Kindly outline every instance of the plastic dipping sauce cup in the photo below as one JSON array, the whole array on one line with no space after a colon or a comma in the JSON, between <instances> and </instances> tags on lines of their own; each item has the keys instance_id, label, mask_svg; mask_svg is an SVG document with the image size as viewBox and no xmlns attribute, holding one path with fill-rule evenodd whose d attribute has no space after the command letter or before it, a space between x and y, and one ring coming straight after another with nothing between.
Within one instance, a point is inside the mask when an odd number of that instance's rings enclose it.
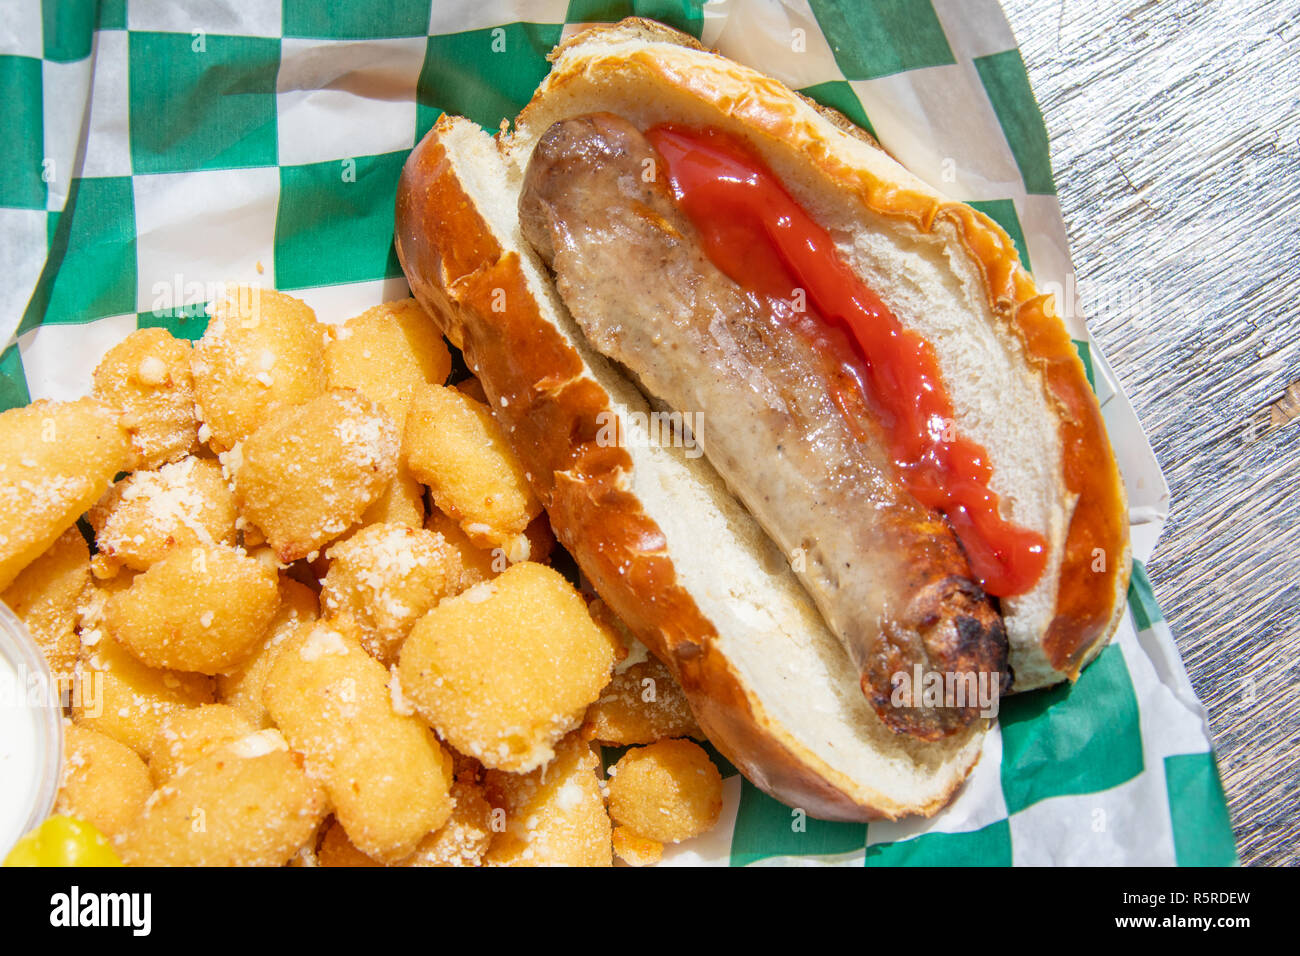
<instances>
[{"instance_id":1,"label":"plastic dipping sauce cup","mask_svg":"<svg viewBox=\"0 0 1300 956\"><path fill-rule=\"evenodd\" d=\"M62 753L62 715L57 689L42 654L21 622L6 605L0 602L0 859L4 858L19 839L40 824L51 813L58 790Z\"/></svg>"}]
</instances>

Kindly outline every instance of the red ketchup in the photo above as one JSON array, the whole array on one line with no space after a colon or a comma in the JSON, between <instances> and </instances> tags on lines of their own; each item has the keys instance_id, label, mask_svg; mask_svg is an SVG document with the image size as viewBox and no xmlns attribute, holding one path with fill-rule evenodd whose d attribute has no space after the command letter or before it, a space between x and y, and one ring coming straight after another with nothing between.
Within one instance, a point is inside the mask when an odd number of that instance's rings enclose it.
<instances>
[{"instance_id":1,"label":"red ketchup","mask_svg":"<svg viewBox=\"0 0 1300 956\"><path fill-rule=\"evenodd\" d=\"M711 261L741 287L776 300L791 301L797 288L805 291L809 312L846 330L861 363L856 376L890 443L890 452L904 486L923 504L945 513L963 546L976 579L992 595L1011 596L1027 592L1041 576L1047 557L1044 537L1001 518L998 497L988 487L991 471L984 448L953 432L954 411L932 347L923 337L904 329L885 303L839 258L830 234L816 223L745 144L719 130L664 124L651 128L646 135L664 161L679 205L696 227Z\"/></svg>"}]
</instances>

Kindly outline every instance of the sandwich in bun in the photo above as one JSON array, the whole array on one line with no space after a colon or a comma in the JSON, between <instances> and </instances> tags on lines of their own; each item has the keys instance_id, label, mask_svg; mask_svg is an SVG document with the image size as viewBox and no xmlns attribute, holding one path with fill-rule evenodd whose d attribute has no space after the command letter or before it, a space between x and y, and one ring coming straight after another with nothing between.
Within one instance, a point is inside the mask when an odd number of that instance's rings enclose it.
<instances>
[{"instance_id":1,"label":"sandwich in bun","mask_svg":"<svg viewBox=\"0 0 1300 956\"><path fill-rule=\"evenodd\" d=\"M557 534L600 596L678 677L707 736L761 789L819 818L858 820L937 811L972 769L999 695L1073 679L1109 640L1125 607L1129 554L1125 494L1097 403L1067 332L998 225L922 183L843 117L659 24L635 19L577 34L552 54L553 68L513 126L492 138L468 120L444 115L407 160L397 195L396 247L412 291L466 356Z\"/></svg>"}]
</instances>

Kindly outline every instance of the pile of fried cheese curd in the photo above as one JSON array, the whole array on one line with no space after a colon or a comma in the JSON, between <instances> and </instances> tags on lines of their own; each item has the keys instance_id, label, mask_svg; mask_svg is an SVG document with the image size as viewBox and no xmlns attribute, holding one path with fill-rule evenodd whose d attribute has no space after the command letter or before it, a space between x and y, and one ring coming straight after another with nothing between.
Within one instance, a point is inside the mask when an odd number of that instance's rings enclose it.
<instances>
[{"instance_id":1,"label":"pile of fried cheese curd","mask_svg":"<svg viewBox=\"0 0 1300 956\"><path fill-rule=\"evenodd\" d=\"M64 766L56 810L93 824L128 865L569 865L652 864L665 848L710 830L722 810L722 782L680 688L598 599L591 599L548 563L559 551L542 509L472 376L448 386L452 358L434 322L414 300L389 302L336 325L322 322L304 301L269 290L238 286L213 305L206 333L193 345L161 328L140 328L109 350L94 372L91 395L72 402L39 401L0 414L0 598L24 621L56 677L65 714ZM630 748L605 771L601 746Z\"/></svg>"}]
</instances>

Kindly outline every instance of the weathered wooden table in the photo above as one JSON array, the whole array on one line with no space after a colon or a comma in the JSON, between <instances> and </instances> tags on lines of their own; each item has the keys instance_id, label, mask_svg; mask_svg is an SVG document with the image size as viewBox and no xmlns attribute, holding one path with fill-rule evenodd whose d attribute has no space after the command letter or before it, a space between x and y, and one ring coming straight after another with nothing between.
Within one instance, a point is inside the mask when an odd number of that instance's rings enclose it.
<instances>
[{"instance_id":1,"label":"weathered wooden table","mask_svg":"<svg viewBox=\"0 0 1300 956\"><path fill-rule=\"evenodd\" d=\"M1300 859L1300 496L1300 425L1300 410L1300 365L1300 5L1270 0L1003 0L1046 121L1084 314L1137 411L1172 489L1172 512L1148 572L1178 641L1192 682L1207 708L1243 863L1296 864Z\"/></svg>"}]
</instances>

